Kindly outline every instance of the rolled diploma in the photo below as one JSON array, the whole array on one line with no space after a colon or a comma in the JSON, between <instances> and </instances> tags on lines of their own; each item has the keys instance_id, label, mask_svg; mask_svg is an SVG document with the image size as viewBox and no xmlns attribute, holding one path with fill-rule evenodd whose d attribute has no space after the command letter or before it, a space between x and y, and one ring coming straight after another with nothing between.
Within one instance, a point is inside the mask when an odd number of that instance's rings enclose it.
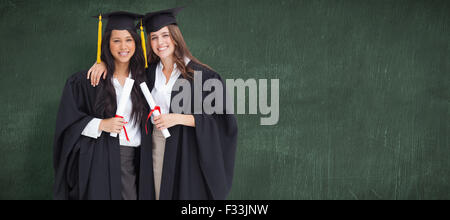
<instances>
[{"instance_id":1,"label":"rolled diploma","mask_svg":"<svg viewBox=\"0 0 450 220\"><path fill-rule=\"evenodd\" d=\"M154 109L156 106L156 104L145 82L144 82L140 84L141 89L151 109ZM170 137L171 136L168 130L169 129L163 129L162 132L163 136L166 138ZM154 111L153 113L155 116L159 116L160 114L160 112L158 111Z\"/></svg>"},{"instance_id":2,"label":"rolled diploma","mask_svg":"<svg viewBox=\"0 0 450 220\"><path fill-rule=\"evenodd\" d=\"M134 82L134 80L129 78L127 78L124 85L121 96L120 97L118 105L116 112L116 115L123 116L127 103L128 99L129 99ZM117 133L110 133L110 136L115 137L117 137Z\"/></svg>"}]
</instances>

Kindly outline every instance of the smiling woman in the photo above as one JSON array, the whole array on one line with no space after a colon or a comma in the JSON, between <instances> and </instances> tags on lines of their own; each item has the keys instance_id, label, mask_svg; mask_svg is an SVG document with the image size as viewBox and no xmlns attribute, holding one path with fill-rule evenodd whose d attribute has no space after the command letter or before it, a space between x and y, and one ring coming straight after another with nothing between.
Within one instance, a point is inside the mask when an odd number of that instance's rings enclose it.
<instances>
[{"instance_id":1,"label":"smiling woman","mask_svg":"<svg viewBox=\"0 0 450 220\"><path fill-rule=\"evenodd\" d=\"M141 198L143 190L138 189L137 181L139 174L138 167L144 173L148 173L150 168L139 164L150 158L145 158L146 154L140 154L140 146L150 141L149 136L143 135L144 115L148 110L145 102L138 88L139 83L145 81L144 62L144 56L139 37L136 32L135 21L140 15L124 12L115 12L103 15L108 21L104 36L99 43L100 58L112 74L100 82L99 87L92 87L84 71L72 75L67 81L61 100L57 120L54 149L54 162L55 174L54 199L128 199L133 200ZM136 81L133 87L123 115L119 116L115 115L121 95L125 95L123 86L128 77ZM120 138L114 138L105 133L118 133ZM101 15L99 24L101 32Z\"/></svg>"},{"instance_id":2,"label":"smiling woman","mask_svg":"<svg viewBox=\"0 0 450 220\"><path fill-rule=\"evenodd\" d=\"M126 30L114 30L111 32L110 41L110 51L114 58L116 63L120 63L127 64L129 63L132 56L134 55L135 51L135 42L130 32Z\"/></svg>"},{"instance_id":3,"label":"smiling woman","mask_svg":"<svg viewBox=\"0 0 450 220\"><path fill-rule=\"evenodd\" d=\"M165 59L171 56L174 52L175 48L174 41L171 39L168 27L165 27L160 30L155 32L152 32L150 36L151 42L151 46L152 50L156 55L162 59Z\"/></svg>"}]
</instances>

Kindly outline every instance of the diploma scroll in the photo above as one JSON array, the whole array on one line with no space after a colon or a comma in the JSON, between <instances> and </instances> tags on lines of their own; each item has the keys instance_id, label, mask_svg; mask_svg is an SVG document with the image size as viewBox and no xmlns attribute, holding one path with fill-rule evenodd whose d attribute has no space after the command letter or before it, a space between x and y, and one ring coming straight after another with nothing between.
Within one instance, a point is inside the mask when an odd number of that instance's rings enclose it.
<instances>
[{"instance_id":1,"label":"diploma scroll","mask_svg":"<svg viewBox=\"0 0 450 220\"><path fill-rule=\"evenodd\" d=\"M144 82L140 84L141 89L145 97L147 102L149 105L151 109L155 109L156 105L156 104L145 82ZM168 130L169 129L163 129L162 132L163 135L166 139L171 136ZM153 115L155 116L159 116L160 114L160 112L158 111L153 111Z\"/></svg>"},{"instance_id":2,"label":"diploma scroll","mask_svg":"<svg viewBox=\"0 0 450 220\"><path fill-rule=\"evenodd\" d=\"M124 112L125 114L125 109L130 96L131 92L134 82L134 80L130 78L127 78L124 85L121 96L120 97L116 113L117 116L123 116ZM110 136L115 137L117 137L117 133L110 133Z\"/></svg>"}]
</instances>

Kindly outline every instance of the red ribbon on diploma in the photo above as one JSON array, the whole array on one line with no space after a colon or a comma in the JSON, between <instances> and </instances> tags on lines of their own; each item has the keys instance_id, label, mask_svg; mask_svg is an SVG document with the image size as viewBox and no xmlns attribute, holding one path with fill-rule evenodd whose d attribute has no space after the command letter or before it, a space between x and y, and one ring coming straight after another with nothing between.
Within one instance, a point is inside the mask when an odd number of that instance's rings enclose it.
<instances>
[{"instance_id":1,"label":"red ribbon on diploma","mask_svg":"<svg viewBox=\"0 0 450 220\"><path fill-rule=\"evenodd\" d=\"M125 126L125 124L123 127L124 131L127 141L130 141L128 137L127 132ZM125 118L123 116L115 115L116 118Z\"/></svg>"},{"instance_id":2,"label":"red ribbon on diploma","mask_svg":"<svg viewBox=\"0 0 450 220\"><path fill-rule=\"evenodd\" d=\"M147 124L149 119L155 110L159 111L159 112L161 115L161 111L159 106L155 106L155 108L151 110L149 114L148 115L145 126L146 132L147 135L148 133Z\"/></svg>"}]
</instances>

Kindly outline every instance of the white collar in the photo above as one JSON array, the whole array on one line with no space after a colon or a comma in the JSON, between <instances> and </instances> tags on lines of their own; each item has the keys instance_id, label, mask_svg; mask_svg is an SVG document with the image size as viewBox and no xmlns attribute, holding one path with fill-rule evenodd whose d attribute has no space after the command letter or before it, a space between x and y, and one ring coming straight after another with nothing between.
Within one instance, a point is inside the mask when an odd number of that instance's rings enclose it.
<instances>
[{"instance_id":1,"label":"white collar","mask_svg":"<svg viewBox=\"0 0 450 220\"><path fill-rule=\"evenodd\" d=\"M120 84L117 78L113 76L111 80L112 80L113 83L117 83L119 86ZM132 78L131 69L127 78L131 78L130 79Z\"/></svg>"},{"instance_id":2,"label":"white collar","mask_svg":"<svg viewBox=\"0 0 450 220\"><path fill-rule=\"evenodd\" d=\"M185 65L188 65L191 60L190 58L189 60L189 58L185 56L184 59ZM162 70L163 65L161 59L158 64L158 68L161 68ZM177 67L175 62L174 64L174 68L176 68Z\"/></svg>"}]
</instances>

